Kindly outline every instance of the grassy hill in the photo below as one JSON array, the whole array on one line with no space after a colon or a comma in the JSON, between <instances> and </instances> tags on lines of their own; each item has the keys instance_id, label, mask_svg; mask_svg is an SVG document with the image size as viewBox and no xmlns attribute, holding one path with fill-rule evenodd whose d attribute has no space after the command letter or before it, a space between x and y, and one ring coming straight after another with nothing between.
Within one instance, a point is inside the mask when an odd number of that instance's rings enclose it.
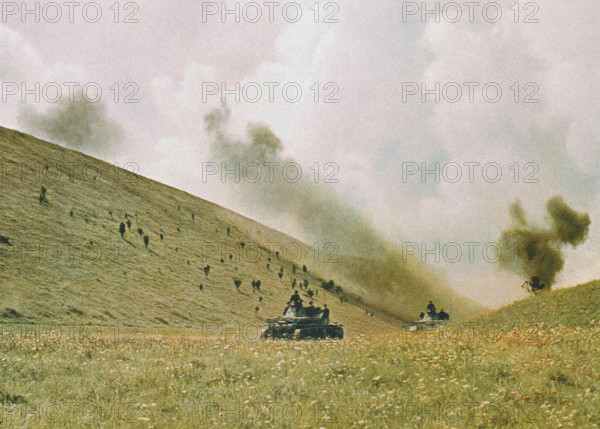
<instances>
[{"instance_id":1,"label":"grassy hill","mask_svg":"<svg viewBox=\"0 0 600 429\"><path fill-rule=\"evenodd\" d=\"M432 269L428 271L426 266L420 264L413 270L404 269L400 260L385 261L381 259L347 256L339 259L339 263L335 264L329 272L326 267L322 268L334 277L339 278L342 284L347 285L347 289L364 302L368 302L378 308L383 309L390 307L390 303L394 303L397 309L396 316L404 320L412 321L416 319L418 314L425 309L430 300L434 300L439 307L449 311L452 316L452 320L461 321L467 320L478 314L484 314L490 311L477 302L456 293L444 285L441 279L430 280L436 276Z\"/></svg>"},{"instance_id":2,"label":"grassy hill","mask_svg":"<svg viewBox=\"0 0 600 429\"><path fill-rule=\"evenodd\" d=\"M573 328L580 327L595 327L600 321L600 279L591 282L567 288L555 290L525 299L501 308L486 316L474 320L478 322L501 325L507 325L524 322L529 323L543 323L550 326L562 325Z\"/></svg>"},{"instance_id":3,"label":"grassy hill","mask_svg":"<svg viewBox=\"0 0 600 429\"><path fill-rule=\"evenodd\" d=\"M391 299L380 289L378 293L388 306L385 312L371 295L379 289L369 283L370 277L382 284L367 263L360 273L351 259L342 257L338 264L315 263L308 245L212 203L82 154L0 126L0 320L19 322L84 323L109 324L128 321L147 328L167 330L196 329L204 323L256 324L281 313L293 289L292 282L309 284L302 292L306 301L311 289L317 306L328 302L334 320L344 323L349 333L389 331L399 321L398 316L407 318L423 305L416 297L424 302L440 295L433 289L430 296L421 296L414 290L406 289L406 299L397 298L399 311L389 311ZM456 304L446 307L472 316L480 307L462 297L450 294ZM340 288L327 292L319 286L331 278ZM254 291L250 283L255 280L261 280L261 291ZM121 223L127 224L122 238L119 231ZM239 289L234 284L235 279L242 280ZM283 249L289 249L287 261Z\"/></svg>"},{"instance_id":4,"label":"grassy hill","mask_svg":"<svg viewBox=\"0 0 600 429\"><path fill-rule=\"evenodd\" d=\"M595 427L600 423L597 404L600 399L600 367L598 327L600 280L526 299L475 320L483 325L545 322L548 329L527 326L488 338L489 329L462 334L460 329L420 332L394 330L395 314L363 305L383 300L407 313L430 295L477 314L466 299L434 285L429 289L410 286L421 283L418 277L401 279L406 286L399 296L391 296L399 270L376 259L340 257L337 264L315 264L309 248L294 239L216 205L81 154L0 127L0 321L111 325L133 320L145 333L99 336L61 330L36 335L5 329L0 346L5 371L0 374L0 401L4 407L3 422L11 427L175 427L206 426L308 428L317 427L379 428L418 427L496 428ZM332 318L343 322L351 336L341 341L296 342L239 340L236 336L203 338L197 333L202 323L261 324L264 319L280 313L291 292L292 279L304 282L332 307ZM297 243L303 256L290 263L266 243ZM53 175L57 164L73 167L70 174ZM335 280L332 293L320 288L322 280ZM258 259L239 251L259 245ZM251 280L262 280L260 292L252 292ZM130 220L121 239L118 227ZM243 281L237 290L234 277ZM149 236L147 249L142 237Z\"/></svg>"}]
</instances>

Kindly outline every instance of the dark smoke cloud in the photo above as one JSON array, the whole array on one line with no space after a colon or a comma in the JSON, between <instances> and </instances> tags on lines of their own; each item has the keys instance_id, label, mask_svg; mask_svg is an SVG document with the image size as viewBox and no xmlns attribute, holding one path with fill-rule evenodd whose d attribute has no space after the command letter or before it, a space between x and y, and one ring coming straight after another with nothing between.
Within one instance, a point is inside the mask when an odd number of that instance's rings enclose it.
<instances>
[{"instance_id":1,"label":"dark smoke cloud","mask_svg":"<svg viewBox=\"0 0 600 429\"><path fill-rule=\"evenodd\" d=\"M345 256L336 264L323 264L320 268L327 271L334 270L331 275L340 275L354 284L354 291L362 290L366 301L404 319L413 319L429 300L438 298L448 304L446 309L454 309L457 316L461 312L468 313L478 307L470 301L459 296L441 284L439 274L410 257L402 256L401 250L374 228L370 220L348 202L336 194L328 184L316 183L305 173L300 181L294 183L284 180L280 168L293 160L282 155L282 143L267 126L252 123L248 128L246 140L236 140L228 137L225 131L231 114L227 108L215 110L204 117L205 127L211 138L211 149L214 162L225 163L228 170L232 170L235 164L246 165L253 163L263 166L265 162L279 162L279 170L271 181L264 166L262 177L255 184L242 180L238 183L231 181L243 205L254 213L285 220L293 219L299 227L303 236L323 245L331 241L339 246L338 254Z\"/></svg>"},{"instance_id":2,"label":"dark smoke cloud","mask_svg":"<svg viewBox=\"0 0 600 429\"><path fill-rule=\"evenodd\" d=\"M89 102L82 98L70 102L67 98L51 108L44 114L37 113L33 108L22 109L20 120L29 132L59 143L76 150L94 153L100 155L111 155L115 148L123 141L124 133L122 127L108 116L106 106L100 101L95 103Z\"/></svg>"},{"instance_id":3,"label":"dark smoke cloud","mask_svg":"<svg viewBox=\"0 0 600 429\"><path fill-rule=\"evenodd\" d=\"M205 117L206 130L213 136L212 150L214 158L231 169L237 163L243 166L254 162L262 167L263 173L258 183L251 183L243 180L237 185L241 188L246 187L239 194L243 202L255 210L261 210L271 214L275 213L293 218L310 239L332 241L339 245L341 253L365 257L382 254L386 248L384 240L367 219L351 205L337 196L330 187L315 183L308 179L293 183L284 179L280 169L285 165L294 161L281 155L283 147L281 142L268 127L257 124L249 124L247 141L237 141L229 139L225 134L224 129L229 119L229 112L226 108L214 111ZM280 164L271 180L268 175L264 162L275 162Z\"/></svg>"},{"instance_id":4,"label":"dark smoke cloud","mask_svg":"<svg viewBox=\"0 0 600 429\"><path fill-rule=\"evenodd\" d=\"M546 202L546 210L549 216L549 225L545 227L538 226L527 221L525 213L519 200L511 204L508 211L513 221L513 226L501 234L500 242L502 250L501 264L504 268L529 278L538 277L547 290L555 283L556 276L562 269L564 265L564 259L562 251L565 245L569 244L574 247L584 242L587 238L591 221L589 215L574 210L566 204L561 196L554 196Z\"/></svg>"}]
</instances>

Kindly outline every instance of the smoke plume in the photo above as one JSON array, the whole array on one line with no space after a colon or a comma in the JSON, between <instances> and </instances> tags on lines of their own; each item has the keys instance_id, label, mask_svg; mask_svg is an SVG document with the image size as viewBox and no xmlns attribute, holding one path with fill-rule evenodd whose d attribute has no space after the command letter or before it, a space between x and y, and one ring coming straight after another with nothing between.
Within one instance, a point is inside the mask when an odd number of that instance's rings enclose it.
<instances>
[{"instance_id":1,"label":"smoke plume","mask_svg":"<svg viewBox=\"0 0 600 429\"><path fill-rule=\"evenodd\" d=\"M448 304L447 308L467 312L475 308L440 283L438 273L410 257L403 256L401 250L374 227L368 218L347 201L340 197L326 184L314 182L313 177L304 173L298 182L286 180L280 168L294 160L282 156L282 143L269 128L263 125L251 124L248 128L246 141L235 140L228 137L225 130L230 117L230 111L226 108L215 110L204 117L205 127L211 138L211 149L214 160L224 164L232 171L237 162L242 166L256 163L263 168L261 179L251 182L243 180L235 184L238 196L243 204L254 212L289 220L293 219L305 238L321 243L334 242L338 248L337 255L344 255L339 264L322 264L321 269L334 271L356 285L355 290L362 290L367 301L403 318L414 318L418 313L417 308L424 307L429 299L440 298L448 303L452 301L456 306ZM270 178L264 163L279 163L279 169Z\"/></svg>"},{"instance_id":2,"label":"smoke plume","mask_svg":"<svg viewBox=\"0 0 600 429\"><path fill-rule=\"evenodd\" d=\"M216 160L226 165L231 170L236 163L243 166L255 163L262 168L262 177L254 183L242 180L237 185L241 188L245 187L239 195L245 205L250 206L255 210L262 210L293 218L309 239L333 241L340 247L340 253L364 257L382 254L386 248L384 240L365 217L347 202L341 199L327 186L313 182L304 171L299 181L286 180L282 173L282 167L288 163L293 163L292 159L283 157L281 153L283 147L281 142L268 127L256 124L250 124L247 131L248 141L235 141L228 138L225 134L224 128L229 120L229 110L226 108L212 112L205 117L206 128L213 138L211 149ZM265 163L279 163L273 174L270 178ZM296 172L290 170L290 177L296 176Z\"/></svg>"},{"instance_id":3,"label":"smoke plume","mask_svg":"<svg viewBox=\"0 0 600 429\"><path fill-rule=\"evenodd\" d=\"M564 259L562 249L568 244L574 247L586 241L591 221L589 215L585 213L577 212L566 204L561 196L554 196L546 202L546 210L549 216L549 225L541 227L528 221L519 199L509 206L509 213L513 221L513 225L501 234L500 243L502 249L501 266L520 275L526 276L530 279L537 277L543 288L549 290L556 280L556 276L562 269L564 265Z\"/></svg>"},{"instance_id":4,"label":"smoke plume","mask_svg":"<svg viewBox=\"0 0 600 429\"><path fill-rule=\"evenodd\" d=\"M122 142L124 135L122 127L108 116L106 106L100 101L92 104L81 97L72 101L65 99L49 109L46 113L41 114L30 108L22 110L20 120L23 125L32 133L56 142L61 143L70 148L81 151L90 152L100 155L110 155L117 146Z\"/></svg>"}]
</instances>

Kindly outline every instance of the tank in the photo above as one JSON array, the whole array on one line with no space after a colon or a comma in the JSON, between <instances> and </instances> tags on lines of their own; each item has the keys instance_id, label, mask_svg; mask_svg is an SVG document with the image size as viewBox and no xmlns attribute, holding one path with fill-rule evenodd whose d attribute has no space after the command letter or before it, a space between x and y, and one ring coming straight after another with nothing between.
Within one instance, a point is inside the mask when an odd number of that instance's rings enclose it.
<instances>
[{"instance_id":1,"label":"tank","mask_svg":"<svg viewBox=\"0 0 600 429\"><path fill-rule=\"evenodd\" d=\"M435 307L431 301L428 307L427 312L421 312L419 316L420 320L412 322L404 326L406 330L407 328L410 331L418 331L435 328L442 326L450 322L450 315L442 310L438 313L435 308Z\"/></svg>"},{"instance_id":2,"label":"tank","mask_svg":"<svg viewBox=\"0 0 600 429\"><path fill-rule=\"evenodd\" d=\"M286 315L266 320L266 326L262 331L260 336L264 339L290 339L294 340L317 339L325 339L329 338L338 339L342 339L344 335L343 325L335 322L331 322L327 319L315 316L306 316L305 312L301 311L297 314L290 311Z\"/></svg>"},{"instance_id":3,"label":"tank","mask_svg":"<svg viewBox=\"0 0 600 429\"><path fill-rule=\"evenodd\" d=\"M449 323L449 320L435 320L428 318L424 318L417 321L412 322L404 325L404 328L410 331L420 331L428 329L434 329L445 325Z\"/></svg>"}]
</instances>

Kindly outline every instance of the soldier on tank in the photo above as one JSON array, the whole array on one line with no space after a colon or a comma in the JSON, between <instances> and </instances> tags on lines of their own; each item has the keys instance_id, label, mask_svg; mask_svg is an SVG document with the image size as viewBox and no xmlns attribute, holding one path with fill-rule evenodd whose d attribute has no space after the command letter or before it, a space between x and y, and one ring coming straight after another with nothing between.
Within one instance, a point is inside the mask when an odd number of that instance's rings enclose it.
<instances>
[{"instance_id":1,"label":"soldier on tank","mask_svg":"<svg viewBox=\"0 0 600 429\"><path fill-rule=\"evenodd\" d=\"M292 302L290 301L289 300L284 310L283 315L285 316L292 307Z\"/></svg>"},{"instance_id":2,"label":"soldier on tank","mask_svg":"<svg viewBox=\"0 0 600 429\"><path fill-rule=\"evenodd\" d=\"M324 307L322 311L321 312L321 319L322 319L326 322L324 323L328 323L329 315L330 315L330 311L327 306L327 304L324 304Z\"/></svg>"},{"instance_id":3,"label":"soldier on tank","mask_svg":"<svg viewBox=\"0 0 600 429\"><path fill-rule=\"evenodd\" d=\"M431 319L433 319L435 318L437 314L436 312L436 308L433 302L431 300L430 303L427 305L428 315Z\"/></svg>"},{"instance_id":4,"label":"soldier on tank","mask_svg":"<svg viewBox=\"0 0 600 429\"><path fill-rule=\"evenodd\" d=\"M313 316L317 316L321 314L322 313L322 309L319 307L315 307Z\"/></svg>"},{"instance_id":5,"label":"soldier on tank","mask_svg":"<svg viewBox=\"0 0 600 429\"><path fill-rule=\"evenodd\" d=\"M290 298L290 300L296 308L302 308L302 303L303 301L300 296L298 292L299 291L295 291Z\"/></svg>"},{"instance_id":6,"label":"soldier on tank","mask_svg":"<svg viewBox=\"0 0 600 429\"><path fill-rule=\"evenodd\" d=\"M442 308L438 314L439 321L440 320L449 320L450 318L449 314L447 313L446 313Z\"/></svg>"}]
</instances>

